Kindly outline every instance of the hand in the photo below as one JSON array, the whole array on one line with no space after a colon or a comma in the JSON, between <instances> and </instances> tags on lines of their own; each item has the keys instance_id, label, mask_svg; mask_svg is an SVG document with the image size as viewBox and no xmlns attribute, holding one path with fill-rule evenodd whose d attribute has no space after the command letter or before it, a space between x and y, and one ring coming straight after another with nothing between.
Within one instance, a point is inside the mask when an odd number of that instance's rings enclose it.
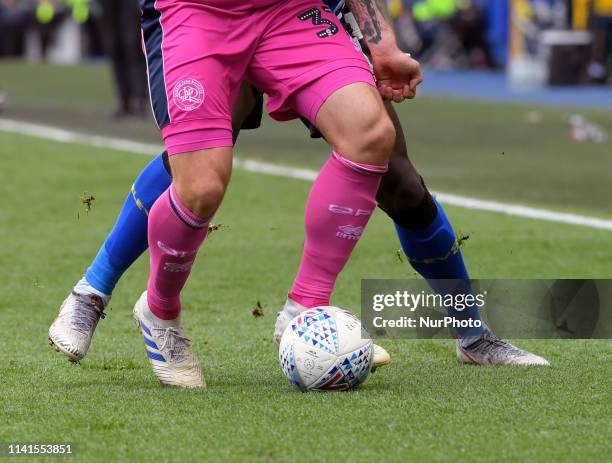
<instances>
[{"instance_id":1,"label":"hand","mask_svg":"<svg viewBox=\"0 0 612 463\"><path fill-rule=\"evenodd\" d=\"M391 55L373 56L373 62L374 72L377 78L378 87L383 99L397 102L401 102L405 99L411 99L416 96L417 86L422 82L423 78L418 61L412 58L407 54L398 50Z\"/></svg>"}]
</instances>

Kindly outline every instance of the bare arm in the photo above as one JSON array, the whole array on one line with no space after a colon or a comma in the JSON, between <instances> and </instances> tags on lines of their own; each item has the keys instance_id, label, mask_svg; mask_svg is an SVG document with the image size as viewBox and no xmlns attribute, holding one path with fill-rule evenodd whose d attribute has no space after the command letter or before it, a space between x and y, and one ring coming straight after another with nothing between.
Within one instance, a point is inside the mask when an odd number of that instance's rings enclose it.
<instances>
[{"instance_id":1,"label":"bare arm","mask_svg":"<svg viewBox=\"0 0 612 463\"><path fill-rule=\"evenodd\" d=\"M407 99L415 98L416 88L423 79L419 63L408 55L402 52L398 47L390 17L384 0L346 0L347 6L351 11L363 35L363 39L369 50L375 74L377 78L380 92L384 99L398 102Z\"/></svg>"},{"instance_id":2,"label":"bare arm","mask_svg":"<svg viewBox=\"0 0 612 463\"><path fill-rule=\"evenodd\" d=\"M346 3L353 14L360 28L366 43L371 53L375 54L387 52L397 49L397 45L393 29L386 5L384 0L347 0Z\"/></svg>"}]
</instances>

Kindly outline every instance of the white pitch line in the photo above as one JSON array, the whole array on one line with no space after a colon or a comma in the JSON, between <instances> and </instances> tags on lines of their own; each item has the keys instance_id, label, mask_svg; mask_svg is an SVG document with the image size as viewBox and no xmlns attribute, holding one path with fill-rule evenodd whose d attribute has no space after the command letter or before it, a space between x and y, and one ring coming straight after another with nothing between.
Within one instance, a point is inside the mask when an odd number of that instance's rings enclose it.
<instances>
[{"instance_id":1,"label":"white pitch line","mask_svg":"<svg viewBox=\"0 0 612 463\"><path fill-rule=\"evenodd\" d=\"M95 147L105 148L139 154L147 154L153 156L159 153L162 149L162 145L157 145L137 142L129 140L86 134L67 130L60 128L32 123L12 120L0 118L0 131L15 133L65 143L78 144L82 144Z\"/></svg>"},{"instance_id":2,"label":"white pitch line","mask_svg":"<svg viewBox=\"0 0 612 463\"><path fill-rule=\"evenodd\" d=\"M612 230L612 220L608 220L599 218L553 211L544 209L534 208L516 204L511 204L494 201L483 200L451 194L445 193L437 193L436 197L443 203L469 209L488 211L514 216L536 219L553 222L556 222L604 230Z\"/></svg>"},{"instance_id":3,"label":"white pitch line","mask_svg":"<svg viewBox=\"0 0 612 463\"><path fill-rule=\"evenodd\" d=\"M129 140L81 133L49 126L0 118L0 131L15 133L64 143L81 144L90 146L153 156L163 150L161 145L142 143ZM514 204L479 199L445 193L436 193L437 198L444 203L458 207L504 214L514 216L605 230L612 230L612 220L560 212ZM301 168L295 168L259 161L243 159L235 159L235 167L247 171L308 181L313 181L317 175L317 171Z\"/></svg>"}]
</instances>

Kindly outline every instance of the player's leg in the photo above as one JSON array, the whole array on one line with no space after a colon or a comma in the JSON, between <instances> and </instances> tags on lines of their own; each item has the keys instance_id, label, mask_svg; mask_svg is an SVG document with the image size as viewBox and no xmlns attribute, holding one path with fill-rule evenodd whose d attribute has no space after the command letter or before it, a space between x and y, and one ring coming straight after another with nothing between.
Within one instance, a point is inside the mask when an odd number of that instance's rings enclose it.
<instances>
[{"instance_id":1,"label":"player's leg","mask_svg":"<svg viewBox=\"0 0 612 463\"><path fill-rule=\"evenodd\" d=\"M49 343L73 361L81 360L86 354L95 329L101 317L104 317L104 310L110 300L113 289L125 271L147 249L147 223L149 210L158 197L168 188L171 179L161 153L143 169L137 178L126 198L114 227L105 240L83 278L76 284L62 305L58 315L49 329Z\"/></svg>"},{"instance_id":2,"label":"player's leg","mask_svg":"<svg viewBox=\"0 0 612 463\"><path fill-rule=\"evenodd\" d=\"M75 288L78 293L96 292L104 297L110 297L116 284L124 273L148 247L147 238L147 222L150 209L157 199L169 186L171 182L171 177L165 159L165 153L162 153L146 166L136 179L124 203L116 223L84 277Z\"/></svg>"},{"instance_id":3,"label":"player's leg","mask_svg":"<svg viewBox=\"0 0 612 463\"><path fill-rule=\"evenodd\" d=\"M88 290L87 285L91 285L94 293L106 297L110 297L115 285L122 275L148 247L147 228L147 223L149 211L156 200L170 186L172 178L167 154L165 151L147 165L137 178L125 202L114 228L99 251L98 255L79 284L75 289L80 293L79 289ZM260 109L256 106L257 102L254 90L248 83L244 82L233 110L232 121L232 129L233 143L237 140L241 127L251 118L250 128L258 126L260 118Z\"/></svg>"},{"instance_id":4,"label":"player's leg","mask_svg":"<svg viewBox=\"0 0 612 463\"><path fill-rule=\"evenodd\" d=\"M173 178L172 184L153 205L149 214L148 235L150 258L150 273L146 290L134 306L134 317L143 335L147 354L155 374L162 384L186 387L201 387L205 385L199 362L181 326L180 315L180 293L187 280L199 249L207 234L209 222L222 201L231 174L233 145L231 119L232 108L257 39L248 10L216 8L204 2L159 1L143 9L143 33L148 60L149 79L154 110L168 153Z\"/></svg>"},{"instance_id":5,"label":"player's leg","mask_svg":"<svg viewBox=\"0 0 612 463\"><path fill-rule=\"evenodd\" d=\"M323 167L313 185L307 201L305 216L306 238L298 272L284 307L278 315L275 325L274 339L278 343L288 322L300 312L311 307L329 305L334 285L362 234L376 206L376 193L380 187L381 176L385 173L395 134L391 120L387 115L377 90L368 83L361 82L348 85L333 92L324 102L316 116L316 125L333 148L332 155ZM386 350L378 345L374 345L373 370L390 363L390 357ZM342 80L339 72L338 81Z\"/></svg>"},{"instance_id":6,"label":"player's leg","mask_svg":"<svg viewBox=\"0 0 612 463\"><path fill-rule=\"evenodd\" d=\"M230 178L232 163L231 146L179 153L169 158L174 179L171 185L154 204L149 215L148 234L150 257L150 273L147 289L134 306L134 315L145 341L145 348L154 372L162 384L185 387L204 387L205 383L199 362L181 326L180 319L180 294L187 280L199 249L207 235L209 222L220 204Z\"/></svg>"},{"instance_id":7,"label":"player's leg","mask_svg":"<svg viewBox=\"0 0 612 463\"><path fill-rule=\"evenodd\" d=\"M458 239L442 207L428 191L422 179L408 158L406 142L400 121L392 105L387 102L386 107L395 127L397 135L387 174L383 178L377 197L378 205L394 222L402 248L411 266L436 289L436 279L452 279L468 281L469 277L459 245ZM475 307L459 311L449 308L449 315L462 320L480 320L479 310ZM462 338L481 335L483 328L462 328L457 330L457 337Z\"/></svg>"},{"instance_id":8,"label":"player's leg","mask_svg":"<svg viewBox=\"0 0 612 463\"><path fill-rule=\"evenodd\" d=\"M114 227L106 239L84 277L74 288L77 293L99 295L106 301L111 295L116 284L124 273L148 247L147 234L147 223L149 211L156 200L171 184L171 176L167 153L165 152L158 156L141 171L127 196ZM251 118L250 127L258 126L260 117L260 109L254 110L257 103L253 88L245 81L233 110L232 124L234 144L241 128Z\"/></svg>"},{"instance_id":9,"label":"player's leg","mask_svg":"<svg viewBox=\"0 0 612 463\"><path fill-rule=\"evenodd\" d=\"M470 291L469 276L459 245L458 239L440 203L433 198L409 158L401 124L391 104L387 103L387 108L395 127L397 135L387 174L383 178L377 196L378 205L394 222L402 248L411 266L436 290L437 280L446 279L461 280L466 283L458 285L458 290ZM485 326L478 328L456 328L458 358L464 362L487 365L500 364L531 365L548 365L547 361L540 357L518 348L498 338ZM461 320L481 320L479 310L475 307L469 307L460 312L449 307L449 315Z\"/></svg>"},{"instance_id":10,"label":"player's leg","mask_svg":"<svg viewBox=\"0 0 612 463\"><path fill-rule=\"evenodd\" d=\"M231 146L182 153L169 157L173 174L173 181L170 187L153 206L149 220L149 240L151 260L151 273L148 284L148 303L152 313L161 319L170 320L177 319L180 312L180 293L186 281L198 250L207 235L208 224L221 202L230 179L232 163Z\"/></svg>"},{"instance_id":11,"label":"player's leg","mask_svg":"<svg viewBox=\"0 0 612 463\"><path fill-rule=\"evenodd\" d=\"M65 354L70 360L77 361L83 359L90 345L94 331L109 301L115 286L124 273L148 247L147 226L149 212L154 202L170 186L171 180L170 169L165 151L148 164L138 176L127 196L113 229L106 238L84 276L74 287L61 306L59 314L49 329L49 342L57 350ZM261 94L244 81L234 107L232 115L233 139L235 144L241 128L250 129L259 127L261 116Z\"/></svg>"},{"instance_id":12,"label":"player's leg","mask_svg":"<svg viewBox=\"0 0 612 463\"><path fill-rule=\"evenodd\" d=\"M394 140L394 129L376 89L371 85L361 82L345 86L332 93L321 106L316 117L316 124L332 147L332 155L320 172L312 188L307 202L305 219L306 237L302 259L289 298L305 307L328 305L335 282L361 236L376 205L375 197L383 174L387 168L388 159Z\"/></svg>"},{"instance_id":13,"label":"player's leg","mask_svg":"<svg viewBox=\"0 0 612 463\"><path fill-rule=\"evenodd\" d=\"M375 196L394 141L394 129L373 82L369 65L339 24L330 10L317 3L302 0L280 6L273 22L267 24L267 34L254 58L250 76L254 83L269 93L268 107L272 116L280 120L292 118L298 114L318 127L332 146L332 154L314 182L306 207L306 239L299 271L284 308L278 315L274 336L277 342L289 320L300 311L308 307L328 304L334 284L362 233L375 206ZM387 363L390 359L384 350L379 349L383 354L378 365ZM285 21L276 19L285 15L287 9L292 9ZM282 64L277 61L278 56L286 60Z\"/></svg>"},{"instance_id":14,"label":"player's leg","mask_svg":"<svg viewBox=\"0 0 612 463\"><path fill-rule=\"evenodd\" d=\"M332 93L321 106L316 116L316 124L333 148L332 155L323 167L314 183L308 198L305 215L306 238L298 272L283 309L279 313L275 324L274 339L278 344L288 322L302 311L311 307L329 305L334 285L362 234L376 206L375 198L395 137L394 129L376 89L368 83L361 82L345 86ZM390 363L390 356L380 345L374 345L373 367L377 368ZM341 74L330 77L341 82ZM366 81L368 73L361 75Z\"/></svg>"}]
</instances>

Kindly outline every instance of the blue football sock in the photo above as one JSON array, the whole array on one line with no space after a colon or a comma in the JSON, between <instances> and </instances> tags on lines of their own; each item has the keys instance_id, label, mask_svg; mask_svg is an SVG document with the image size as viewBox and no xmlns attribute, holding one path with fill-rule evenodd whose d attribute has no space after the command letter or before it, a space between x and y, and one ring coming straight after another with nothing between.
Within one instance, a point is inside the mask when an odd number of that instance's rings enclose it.
<instances>
[{"instance_id":1,"label":"blue football sock","mask_svg":"<svg viewBox=\"0 0 612 463\"><path fill-rule=\"evenodd\" d=\"M438 289L448 291L448 285L441 282L436 285L436 280L447 279L464 280L466 283L459 283L455 289L462 292L471 292L468 273L460 249L456 245L457 237L440 204L434 199L438 212L433 222L427 227L416 230L408 230L395 223L398 236L403 250L413 268L424 278L434 290ZM450 308L447 312L457 320L480 320L480 314L477 307L472 306L460 311ZM484 327L456 328L456 335L461 338L472 336L477 336L482 333Z\"/></svg>"},{"instance_id":2,"label":"blue football sock","mask_svg":"<svg viewBox=\"0 0 612 463\"><path fill-rule=\"evenodd\" d=\"M110 296L116 284L123 274L138 258L148 247L147 225L149 210L156 200L171 184L171 178L165 167L161 153L145 167L136 180L125 201L114 227L101 247L96 257L87 271L85 278L92 287L101 292Z\"/></svg>"}]
</instances>

